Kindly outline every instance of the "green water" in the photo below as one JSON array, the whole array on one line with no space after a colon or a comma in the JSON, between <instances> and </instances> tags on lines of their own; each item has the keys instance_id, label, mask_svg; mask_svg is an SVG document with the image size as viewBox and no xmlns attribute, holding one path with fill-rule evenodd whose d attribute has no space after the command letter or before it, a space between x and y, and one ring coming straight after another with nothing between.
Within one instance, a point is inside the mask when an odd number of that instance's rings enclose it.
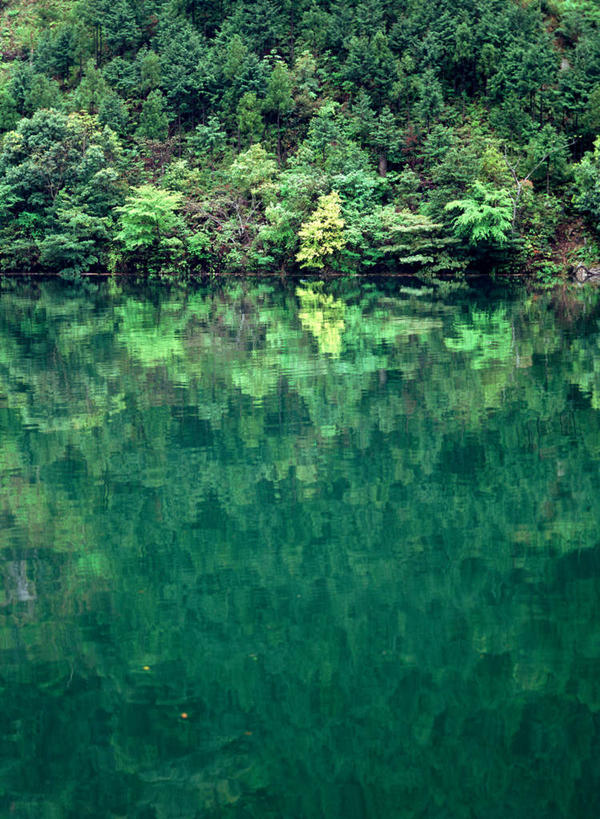
<instances>
[{"instance_id":1,"label":"green water","mask_svg":"<svg viewBox=\"0 0 600 819\"><path fill-rule=\"evenodd\" d=\"M470 295L445 302L394 287L335 283L318 287L233 286L209 291L131 293L55 286L1 291L0 300L0 725L0 816L37 819L249 817L295 819L519 819L598 818L600 809L600 302L594 290L577 296Z\"/></svg>"}]
</instances>

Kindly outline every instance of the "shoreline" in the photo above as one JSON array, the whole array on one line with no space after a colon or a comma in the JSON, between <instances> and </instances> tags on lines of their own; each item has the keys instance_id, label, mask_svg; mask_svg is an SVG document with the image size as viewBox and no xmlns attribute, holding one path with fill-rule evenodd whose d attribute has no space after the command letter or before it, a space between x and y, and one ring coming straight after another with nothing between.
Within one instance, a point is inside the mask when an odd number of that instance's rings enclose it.
<instances>
[{"instance_id":1,"label":"shoreline","mask_svg":"<svg viewBox=\"0 0 600 819\"><path fill-rule=\"evenodd\" d=\"M329 271L318 273L297 272L287 273L246 272L219 274L211 273L191 273L181 277L165 274L152 274L145 276L130 274L117 274L107 271L89 271L72 276L54 272L21 272L11 271L0 274L0 279L48 281L57 280L72 283L83 280L93 280L122 282L153 283L219 282L248 280L309 281L322 281L346 279L367 280L397 280L404 279L418 282L425 286L431 285L423 277L416 273L397 272L389 273L375 272L363 273L357 272L353 273ZM535 275L527 271L519 273L515 272L491 273L474 273L465 272L461 278L449 276L438 276L437 281L447 283L459 283L465 280L486 280L492 282L500 280L529 280L535 284ZM571 274L563 277L557 277L556 284L578 283Z\"/></svg>"}]
</instances>

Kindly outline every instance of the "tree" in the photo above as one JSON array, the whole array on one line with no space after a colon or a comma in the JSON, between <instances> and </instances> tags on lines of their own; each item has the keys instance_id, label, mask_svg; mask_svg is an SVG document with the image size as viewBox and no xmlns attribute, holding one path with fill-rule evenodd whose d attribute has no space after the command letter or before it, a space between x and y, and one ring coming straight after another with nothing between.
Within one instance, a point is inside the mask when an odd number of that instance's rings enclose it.
<instances>
[{"instance_id":1,"label":"tree","mask_svg":"<svg viewBox=\"0 0 600 819\"><path fill-rule=\"evenodd\" d=\"M260 134L263 124L259 102L254 92L248 91L241 98L237 107L236 115L238 134L238 148L241 147L241 140L244 136L251 146L256 137Z\"/></svg>"},{"instance_id":2,"label":"tree","mask_svg":"<svg viewBox=\"0 0 600 819\"><path fill-rule=\"evenodd\" d=\"M162 74L160 57L155 51L146 51L141 53L141 60L138 54L140 73L140 90L145 94L159 87L161 82Z\"/></svg>"},{"instance_id":3,"label":"tree","mask_svg":"<svg viewBox=\"0 0 600 819\"><path fill-rule=\"evenodd\" d=\"M511 198L507 191L494 189L483 183L476 181L473 186L469 196L463 199L450 202L446 206L446 210L457 213L453 220L455 234L460 238L465 240L470 247L488 246L501 248L506 247L509 242L512 226L512 205Z\"/></svg>"},{"instance_id":4,"label":"tree","mask_svg":"<svg viewBox=\"0 0 600 819\"><path fill-rule=\"evenodd\" d=\"M73 114L69 115L53 110L40 110L31 119L21 119L15 131L5 134L0 155L0 189L2 193L2 208L0 212L0 246L4 246L4 263L11 267L35 265L38 254L42 252L45 266L75 267L75 254L80 254L80 260L90 251L92 256L103 252L102 243L108 218L113 207L122 200L117 174L113 166L118 159L119 145L114 133L100 131L94 118L87 115ZM60 259L60 241L57 237L62 235L74 255ZM89 241L99 242L95 252L90 249ZM83 215L81 221L75 217L78 211Z\"/></svg>"},{"instance_id":5,"label":"tree","mask_svg":"<svg viewBox=\"0 0 600 819\"><path fill-rule=\"evenodd\" d=\"M536 146L534 142L537 162L523 178L519 172L518 162L510 160L506 148L504 152L504 159L507 167L513 179L514 185L513 191L509 194L513 203L513 215L512 219L513 229L516 225L519 213L519 209L524 189L531 184L531 178L542 165L546 164L548 175L549 163L555 150L560 155L565 153L569 145L564 140L564 135L560 134L558 139L553 144L550 131L546 133Z\"/></svg>"},{"instance_id":6,"label":"tree","mask_svg":"<svg viewBox=\"0 0 600 819\"><path fill-rule=\"evenodd\" d=\"M360 88L352 104L348 126L348 131L352 138L356 139L360 145L364 147L372 144L373 135L375 130L375 114L373 110L371 100L369 95L364 88Z\"/></svg>"},{"instance_id":7,"label":"tree","mask_svg":"<svg viewBox=\"0 0 600 819\"><path fill-rule=\"evenodd\" d=\"M415 107L415 113L429 132L432 122L442 113L444 101L442 87L433 69L427 69L419 83L419 96L418 101Z\"/></svg>"},{"instance_id":8,"label":"tree","mask_svg":"<svg viewBox=\"0 0 600 819\"><path fill-rule=\"evenodd\" d=\"M90 115L88 133L102 127L122 138L128 167L109 162L95 182L105 201L91 207L95 194L87 174L98 145L85 158L64 159L64 136L58 133L46 166L23 163L7 181L5 237L27 236L38 253L40 233L53 231L58 222L57 197L63 190L82 211L102 219L109 198L170 168L162 186L188 194L185 214L192 229L210 237L221 270L250 262L263 269L269 265L260 236L275 249L269 258L278 267L285 252L293 260L297 250L290 236L312 213L320 196L336 191L342 203L346 244L335 263L353 270L380 264L376 222L387 205L427 218L456 243L457 210L446 210L447 204L475 200L474 182L509 194L513 204L513 235L522 234L521 248L531 258L543 207L558 211L574 193L578 209L592 196L592 164L580 162L600 130L600 30L593 0L352 0L76 0L65 5L56 0L35 3L21 20L21 0L3 0L19 7L5 12L7 28L0 84L0 134L10 147L16 143L3 135L38 110L77 111ZM65 161L67 180L56 185L57 157ZM519 200L532 183L546 196L531 195L525 208ZM578 161L578 181L573 191L567 184ZM69 176L77 166L85 182ZM18 245L7 237L8 252ZM463 241L458 255L467 256Z\"/></svg>"},{"instance_id":9,"label":"tree","mask_svg":"<svg viewBox=\"0 0 600 819\"><path fill-rule=\"evenodd\" d=\"M420 199L421 181L417 173L407 166L398 176L395 189L399 198L400 203L412 211L416 211Z\"/></svg>"},{"instance_id":10,"label":"tree","mask_svg":"<svg viewBox=\"0 0 600 819\"><path fill-rule=\"evenodd\" d=\"M114 238L122 245L128 260L138 267L146 264L159 262L166 256L179 255L183 249L182 237L185 233L185 226L182 218L177 212L183 200L180 193L163 190L147 184L132 190L122 207L117 208L116 212L119 216L119 230Z\"/></svg>"},{"instance_id":11,"label":"tree","mask_svg":"<svg viewBox=\"0 0 600 819\"><path fill-rule=\"evenodd\" d=\"M218 100L218 108L224 121L228 126L235 127L237 108L240 100L247 91L253 92L259 97L263 97L267 86L269 65L267 60L259 60L257 55L251 52L239 34L234 34L227 39L222 31L213 52L214 58L214 93Z\"/></svg>"},{"instance_id":12,"label":"tree","mask_svg":"<svg viewBox=\"0 0 600 819\"><path fill-rule=\"evenodd\" d=\"M194 134L190 137L189 141L195 153L199 155L207 154L212 158L225 149L227 135L217 117L211 115L205 125L201 124L196 127Z\"/></svg>"},{"instance_id":13,"label":"tree","mask_svg":"<svg viewBox=\"0 0 600 819\"><path fill-rule=\"evenodd\" d=\"M116 92L122 97L126 99L139 99L141 94L140 89L140 80L139 65L126 60L120 57L115 57L103 67L102 72L104 78L110 89Z\"/></svg>"},{"instance_id":14,"label":"tree","mask_svg":"<svg viewBox=\"0 0 600 819\"><path fill-rule=\"evenodd\" d=\"M61 24L56 29L45 31L37 45L34 55L34 62L36 70L64 80L69 76L69 72L75 64L78 56L77 41L77 31L69 24Z\"/></svg>"},{"instance_id":15,"label":"tree","mask_svg":"<svg viewBox=\"0 0 600 819\"><path fill-rule=\"evenodd\" d=\"M159 39L161 62L161 87L171 109L177 113L178 123L183 118L195 119L199 101L203 100L200 79L200 71L206 64L206 47L197 31L185 20L164 16L159 29Z\"/></svg>"},{"instance_id":16,"label":"tree","mask_svg":"<svg viewBox=\"0 0 600 819\"><path fill-rule=\"evenodd\" d=\"M373 137L373 142L378 152L378 164L380 176L385 177L387 173L389 155L397 150L399 141L398 130L394 116L386 105L381 112L376 121L375 131Z\"/></svg>"},{"instance_id":17,"label":"tree","mask_svg":"<svg viewBox=\"0 0 600 819\"><path fill-rule=\"evenodd\" d=\"M399 61L397 79L393 86L392 97L395 101L399 109L406 112L408 118L410 118L413 105L418 96L420 89L419 79L416 70L415 61L407 51Z\"/></svg>"},{"instance_id":18,"label":"tree","mask_svg":"<svg viewBox=\"0 0 600 819\"><path fill-rule=\"evenodd\" d=\"M103 46L111 56L123 55L133 51L140 44L141 33L134 9L128 0L100 0L98 7L99 46L98 53L101 62Z\"/></svg>"},{"instance_id":19,"label":"tree","mask_svg":"<svg viewBox=\"0 0 600 819\"><path fill-rule=\"evenodd\" d=\"M123 135L126 131L129 120L129 115L126 106L121 98L116 94L112 93L108 93L101 102L98 113L98 122L109 127L119 135Z\"/></svg>"},{"instance_id":20,"label":"tree","mask_svg":"<svg viewBox=\"0 0 600 819\"><path fill-rule=\"evenodd\" d=\"M474 38L472 26L465 22L461 22L456 28L454 35L455 45L453 57L455 76L455 88L459 85L466 86L468 78L473 78L474 74L474 59L475 53Z\"/></svg>"},{"instance_id":21,"label":"tree","mask_svg":"<svg viewBox=\"0 0 600 819\"><path fill-rule=\"evenodd\" d=\"M555 175L560 178L564 178L568 156L568 141L564 134L559 134L552 125L546 124L541 130L532 137L528 146L528 159L535 166L533 171L529 173L529 178L534 177L537 169L543 165L545 172L546 192L549 196L551 175Z\"/></svg>"},{"instance_id":22,"label":"tree","mask_svg":"<svg viewBox=\"0 0 600 819\"><path fill-rule=\"evenodd\" d=\"M600 230L600 137L594 142L594 151L586 153L580 163L576 165L574 170L575 188L573 203L579 211L591 217L597 229Z\"/></svg>"},{"instance_id":23,"label":"tree","mask_svg":"<svg viewBox=\"0 0 600 819\"><path fill-rule=\"evenodd\" d=\"M497 133L505 139L519 142L527 140L533 132L535 127L530 115L524 109L522 99L512 90L504 97L500 105L493 107L490 113L490 121Z\"/></svg>"},{"instance_id":24,"label":"tree","mask_svg":"<svg viewBox=\"0 0 600 819\"><path fill-rule=\"evenodd\" d=\"M15 130L5 136L0 157L0 177L18 197L22 207L27 206L42 210L53 205L60 192L64 190L74 192L87 184L98 171L109 166L114 146L109 145L91 117L77 114L68 115L54 110L37 111L31 119L22 119Z\"/></svg>"},{"instance_id":25,"label":"tree","mask_svg":"<svg viewBox=\"0 0 600 819\"><path fill-rule=\"evenodd\" d=\"M64 207L57 209L55 222L39 243L40 265L64 275L78 275L87 272L102 261L106 264L105 254L108 240L107 219L91 215L78 207L69 206L65 203Z\"/></svg>"},{"instance_id":26,"label":"tree","mask_svg":"<svg viewBox=\"0 0 600 819\"><path fill-rule=\"evenodd\" d=\"M143 104L136 136L159 141L166 139L168 132L168 118L165 109L165 103L163 95L158 89L150 93Z\"/></svg>"},{"instance_id":27,"label":"tree","mask_svg":"<svg viewBox=\"0 0 600 819\"><path fill-rule=\"evenodd\" d=\"M442 224L434 222L424 214L387 206L378 215L379 230L383 233L382 251L396 270L400 266L417 272L418 277L432 284L439 284L438 275L450 273L461 274L466 264L457 252L456 239L448 235Z\"/></svg>"},{"instance_id":28,"label":"tree","mask_svg":"<svg viewBox=\"0 0 600 819\"><path fill-rule=\"evenodd\" d=\"M85 67L84 75L79 85L75 94L75 99L78 109L92 113L97 113L102 103L108 92L107 84L101 72L95 65L93 60L88 60Z\"/></svg>"},{"instance_id":29,"label":"tree","mask_svg":"<svg viewBox=\"0 0 600 819\"><path fill-rule=\"evenodd\" d=\"M301 247L295 258L302 267L312 269L322 269L333 260L336 254L341 251L345 244L343 231L345 223L342 216L340 195L334 190L329 195L321 196L316 209L307 221L302 224L299 233Z\"/></svg>"},{"instance_id":30,"label":"tree","mask_svg":"<svg viewBox=\"0 0 600 819\"><path fill-rule=\"evenodd\" d=\"M259 237L262 252L261 258L267 257L271 262L277 264L282 271L294 257L298 247L298 231L301 220L301 214L291 209L288 203L279 202L266 207L265 212L266 224L260 228Z\"/></svg>"},{"instance_id":31,"label":"tree","mask_svg":"<svg viewBox=\"0 0 600 819\"><path fill-rule=\"evenodd\" d=\"M277 161L280 166L282 161L281 138L281 120L293 109L294 103L292 95L292 80L286 65L281 60L277 60L269 78L264 106L265 111L274 113L276 119L277 139Z\"/></svg>"},{"instance_id":32,"label":"tree","mask_svg":"<svg viewBox=\"0 0 600 819\"><path fill-rule=\"evenodd\" d=\"M14 128L19 119L19 115L16 102L7 85L0 87L0 132L10 131Z\"/></svg>"},{"instance_id":33,"label":"tree","mask_svg":"<svg viewBox=\"0 0 600 819\"><path fill-rule=\"evenodd\" d=\"M27 107L32 113L41 109L61 108L61 99L60 88L56 80L50 79L42 74L35 74L31 79L27 99Z\"/></svg>"},{"instance_id":34,"label":"tree","mask_svg":"<svg viewBox=\"0 0 600 819\"><path fill-rule=\"evenodd\" d=\"M234 186L244 194L250 194L252 207L255 207L257 196L265 196L271 189L273 180L277 171L277 165L259 142L244 152L239 154L229 170L229 176Z\"/></svg>"},{"instance_id":35,"label":"tree","mask_svg":"<svg viewBox=\"0 0 600 819\"><path fill-rule=\"evenodd\" d=\"M588 133L593 136L600 134L600 82L589 95L587 109L583 121L584 126Z\"/></svg>"},{"instance_id":36,"label":"tree","mask_svg":"<svg viewBox=\"0 0 600 819\"><path fill-rule=\"evenodd\" d=\"M317 64L315 59L311 52L306 49L299 54L294 63L293 69L294 91L294 98L296 107L300 117L308 117L314 109L319 89L319 79L317 73Z\"/></svg>"},{"instance_id":37,"label":"tree","mask_svg":"<svg viewBox=\"0 0 600 819\"><path fill-rule=\"evenodd\" d=\"M361 37L353 37L350 42L348 56L344 66L345 85L348 91L358 91L360 87L366 88L378 111L390 99L391 93L398 76L398 72L396 60L389 46L388 38L384 31L378 30L371 38Z\"/></svg>"},{"instance_id":38,"label":"tree","mask_svg":"<svg viewBox=\"0 0 600 819\"><path fill-rule=\"evenodd\" d=\"M325 163L328 149L342 139L342 131L337 116L338 107L336 102L328 101L322 106L311 120L309 125L308 136L306 142L308 148Z\"/></svg>"}]
</instances>

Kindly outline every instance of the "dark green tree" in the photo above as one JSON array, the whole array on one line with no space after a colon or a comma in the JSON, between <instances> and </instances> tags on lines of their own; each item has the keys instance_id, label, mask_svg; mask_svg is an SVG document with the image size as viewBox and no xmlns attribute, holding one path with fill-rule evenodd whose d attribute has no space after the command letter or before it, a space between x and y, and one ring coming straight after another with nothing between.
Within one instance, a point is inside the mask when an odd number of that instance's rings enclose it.
<instances>
[{"instance_id":1,"label":"dark green tree","mask_svg":"<svg viewBox=\"0 0 600 819\"><path fill-rule=\"evenodd\" d=\"M386 105L377 118L372 140L375 147L378 153L378 167L380 176L385 177L387 173L389 157L398 151L399 141L399 132L395 117Z\"/></svg>"},{"instance_id":2,"label":"dark green tree","mask_svg":"<svg viewBox=\"0 0 600 819\"><path fill-rule=\"evenodd\" d=\"M169 120L167 115L164 95L158 90L154 90L148 95L147 99L143 103L136 135L140 137L152 140L163 141L168 136Z\"/></svg>"},{"instance_id":3,"label":"dark green tree","mask_svg":"<svg viewBox=\"0 0 600 819\"><path fill-rule=\"evenodd\" d=\"M428 132L433 122L437 119L443 110L444 100L442 87L433 69L427 69L423 74L422 78L419 82L418 100L414 108L414 111L417 118L423 125Z\"/></svg>"},{"instance_id":4,"label":"dark green tree","mask_svg":"<svg viewBox=\"0 0 600 819\"><path fill-rule=\"evenodd\" d=\"M126 106L121 98L116 94L108 92L104 97L99 106L98 115L98 119L101 124L109 127L119 135L124 135L127 129L129 118L129 114Z\"/></svg>"},{"instance_id":5,"label":"dark green tree","mask_svg":"<svg viewBox=\"0 0 600 819\"><path fill-rule=\"evenodd\" d=\"M268 81L264 103L264 108L267 113L271 113L275 119L277 142L277 154L278 162L281 166L282 158L281 131L282 120L292 111L294 104L292 93L292 79L286 65L281 60L277 60L274 66Z\"/></svg>"}]
</instances>

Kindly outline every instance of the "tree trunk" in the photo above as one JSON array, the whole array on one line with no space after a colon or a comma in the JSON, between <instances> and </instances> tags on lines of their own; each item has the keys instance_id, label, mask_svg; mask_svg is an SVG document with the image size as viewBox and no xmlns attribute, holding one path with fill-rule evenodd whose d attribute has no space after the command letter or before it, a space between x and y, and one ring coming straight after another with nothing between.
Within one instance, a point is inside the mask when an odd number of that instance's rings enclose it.
<instances>
[{"instance_id":1,"label":"tree trunk","mask_svg":"<svg viewBox=\"0 0 600 819\"><path fill-rule=\"evenodd\" d=\"M280 114L278 111L277 116L277 157L278 165L280 168L282 163L281 144L281 139L280 118Z\"/></svg>"},{"instance_id":2,"label":"tree trunk","mask_svg":"<svg viewBox=\"0 0 600 819\"><path fill-rule=\"evenodd\" d=\"M380 177L386 177L387 173L388 166L388 162L387 155L383 154L380 154L379 157L378 170Z\"/></svg>"}]
</instances>

